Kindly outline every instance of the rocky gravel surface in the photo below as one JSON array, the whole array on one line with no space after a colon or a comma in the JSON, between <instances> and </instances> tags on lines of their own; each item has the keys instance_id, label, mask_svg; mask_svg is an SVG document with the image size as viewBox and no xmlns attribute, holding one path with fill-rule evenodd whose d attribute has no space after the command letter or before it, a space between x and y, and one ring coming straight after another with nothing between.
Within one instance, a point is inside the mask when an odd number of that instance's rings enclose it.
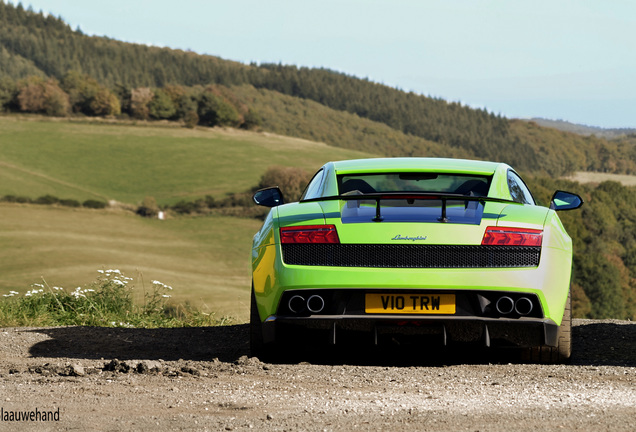
<instances>
[{"instance_id":1,"label":"rocky gravel surface","mask_svg":"<svg viewBox=\"0 0 636 432\"><path fill-rule=\"evenodd\" d=\"M240 431L247 430L280 431L400 430L441 431L636 431L636 322L574 320L574 353L570 365L542 365L513 362L500 352L466 350L433 352L425 354L397 350L313 353L272 365L248 356L248 325L207 328L166 329L122 329L76 327L0 329L0 430L74 430L89 431L152 430L156 432L177 430ZM24 414L28 419L15 419Z\"/></svg>"}]
</instances>

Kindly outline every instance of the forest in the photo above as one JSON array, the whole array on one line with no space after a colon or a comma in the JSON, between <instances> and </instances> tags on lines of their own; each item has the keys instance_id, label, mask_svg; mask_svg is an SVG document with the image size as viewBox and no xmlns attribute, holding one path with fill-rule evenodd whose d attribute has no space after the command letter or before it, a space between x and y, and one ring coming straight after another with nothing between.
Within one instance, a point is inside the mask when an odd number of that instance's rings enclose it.
<instances>
[{"instance_id":1,"label":"forest","mask_svg":"<svg viewBox=\"0 0 636 432\"><path fill-rule=\"evenodd\" d=\"M485 110L477 110L455 103L406 92L380 84L324 69L315 69L277 64L247 65L193 52L126 43L103 37L86 36L79 30L74 31L60 18L0 2L0 102L5 110L43 110L50 113L81 112L87 115L126 115L179 120L191 124L255 127L264 117L245 99L236 98L234 86L246 86L308 101L384 125L409 137L416 137L470 157L503 160L522 170L558 176L581 170L636 174L636 147L633 140L625 143L552 131L532 124L510 120ZM98 83L101 91L83 106L78 106L69 86L69 74ZM17 96L25 87L40 79L39 92L55 106L22 104ZM403 149L393 149L391 143L386 143L388 155L404 154ZM55 89L61 87L70 98L68 108L63 95ZM119 99L119 110L115 99L109 92ZM340 143L326 141L330 146Z\"/></svg>"},{"instance_id":2,"label":"forest","mask_svg":"<svg viewBox=\"0 0 636 432\"><path fill-rule=\"evenodd\" d=\"M89 36L71 28L60 18L0 1L0 111L38 113L54 116L87 116L180 122L184 127L218 126L259 130L318 141L331 145L387 156L436 156L486 159L506 162L520 170L544 205L554 189L571 190L582 195L586 203L581 211L563 214L564 223L575 241L573 304L577 317L595 317L636 318L636 189L612 182L588 186L559 179L578 170L636 175L636 137L631 134L608 140L594 135L585 136L540 126L536 123L510 119L494 113L412 93L326 69L315 69L278 64L244 64L193 52L126 43L104 37ZM183 203L182 208L204 208L193 206Z\"/></svg>"}]
</instances>

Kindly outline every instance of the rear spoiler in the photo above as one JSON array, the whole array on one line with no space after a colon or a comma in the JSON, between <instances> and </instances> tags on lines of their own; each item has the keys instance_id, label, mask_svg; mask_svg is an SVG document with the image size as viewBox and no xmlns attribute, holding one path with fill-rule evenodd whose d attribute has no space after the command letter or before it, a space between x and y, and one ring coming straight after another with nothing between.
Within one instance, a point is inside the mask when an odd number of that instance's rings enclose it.
<instances>
[{"instance_id":1,"label":"rear spoiler","mask_svg":"<svg viewBox=\"0 0 636 432\"><path fill-rule=\"evenodd\" d=\"M425 192L384 192L382 193L354 194L347 194L301 200L300 202L315 202L339 200L349 201L370 200L376 201L376 217L372 219L375 222L380 222L384 219L381 215L381 207L380 202L383 200L405 199L411 203L415 200L440 200L442 203L442 211L440 219L439 217L440 222L448 222L446 215L446 205L447 201L477 201L481 203L489 202L516 203L510 200L490 197L470 196L460 194Z\"/></svg>"}]
</instances>

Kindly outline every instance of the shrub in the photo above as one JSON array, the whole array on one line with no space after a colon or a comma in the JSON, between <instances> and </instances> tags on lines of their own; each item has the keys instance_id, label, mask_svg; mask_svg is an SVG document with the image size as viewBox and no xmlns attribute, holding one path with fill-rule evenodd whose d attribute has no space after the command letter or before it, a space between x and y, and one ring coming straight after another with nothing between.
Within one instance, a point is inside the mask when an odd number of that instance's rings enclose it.
<instances>
[{"instance_id":1,"label":"shrub","mask_svg":"<svg viewBox=\"0 0 636 432\"><path fill-rule=\"evenodd\" d=\"M61 199L59 202L59 204L64 206L71 207L80 207L81 205L79 201L72 199Z\"/></svg>"},{"instance_id":2,"label":"shrub","mask_svg":"<svg viewBox=\"0 0 636 432\"><path fill-rule=\"evenodd\" d=\"M27 197L21 196L9 195L5 195L2 199L2 201L14 203L30 203L31 199Z\"/></svg>"},{"instance_id":3,"label":"shrub","mask_svg":"<svg viewBox=\"0 0 636 432\"><path fill-rule=\"evenodd\" d=\"M195 202L190 202L182 200L175 204L171 207L174 212L181 214L186 214L197 213L202 207Z\"/></svg>"},{"instance_id":4,"label":"shrub","mask_svg":"<svg viewBox=\"0 0 636 432\"><path fill-rule=\"evenodd\" d=\"M32 201L36 204L46 205L50 205L58 203L60 201L57 197L50 195L47 194L38 198L34 201Z\"/></svg>"},{"instance_id":5,"label":"shrub","mask_svg":"<svg viewBox=\"0 0 636 432\"><path fill-rule=\"evenodd\" d=\"M218 203L215 203L217 207L248 207L252 205L253 201L251 197L253 195L250 193L233 193L226 197Z\"/></svg>"},{"instance_id":6,"label":"shrub","mask_svg":"<svg viewBox=\"0 0 636 432\"><path fill-rule=\"evenodd\" d=\"M220 205L216 202L214 197L210 195L206 195L205 200L206 206L211 209L219 206Z\"/></svg>"},{"instance_id":7,"label":"shrub","mask_svg":"<svg viewBox=\"0 0 636 432\"><path fill-rule=\"evenodd\" d=\"M311 174L303 169L291 167L272 166L268 168L261 178L258 188L263 188L277 186L282 190L285 201L290 202L298 201L307 184L311 179Z\"/></svg>"},{"instance_id":8,"label":"shrub","mask_svg":"<svg viewBox=\"0 0 636 432\"><path fill-rule=\"evenodd\" d=\"M84 201L82 204L83 207L97 209L102 209L106 207L108 203L101 201L89 199L89 200Z\"/></svg>"},{"instance_id":9,"label":"shrub","mask_svg":"<svg viewBox=\"0 0 636 432\"><path fill-rule=\"evenodd\" d=\"M136 214L146 217L156 217L158 214L159 208L154 197L145 197L141 205L137 209Z\"/></svg>"}]
</instances>

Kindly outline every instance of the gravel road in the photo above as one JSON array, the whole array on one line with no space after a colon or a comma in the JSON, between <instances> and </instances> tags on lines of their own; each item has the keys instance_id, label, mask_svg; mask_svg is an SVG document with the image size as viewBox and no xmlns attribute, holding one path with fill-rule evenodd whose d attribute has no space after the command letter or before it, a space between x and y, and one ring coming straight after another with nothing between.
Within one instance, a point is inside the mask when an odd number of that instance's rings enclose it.
<instances>
[{"instance_id":1,"label":"gravel road","mask_svg":"<svg viewBox=\"0 0 636 432\"><path fill-rule=\"evenodd\" d=\"M373 352L331 354L296 359L288 364L269 364L248 356L248 325L207 328L167 329L124 329L76 327L0 329L0 430L152 430L156 432L180 430L338 431L342 430L495 431L636 431L636 322L574 320L574 351L571 365L543 365L510 363L497 353L461 351L436 353L424 359L408 352L392 351L380 356ZM11 421L22 413L31 420Z\"/></svg>"}]
</instances>

